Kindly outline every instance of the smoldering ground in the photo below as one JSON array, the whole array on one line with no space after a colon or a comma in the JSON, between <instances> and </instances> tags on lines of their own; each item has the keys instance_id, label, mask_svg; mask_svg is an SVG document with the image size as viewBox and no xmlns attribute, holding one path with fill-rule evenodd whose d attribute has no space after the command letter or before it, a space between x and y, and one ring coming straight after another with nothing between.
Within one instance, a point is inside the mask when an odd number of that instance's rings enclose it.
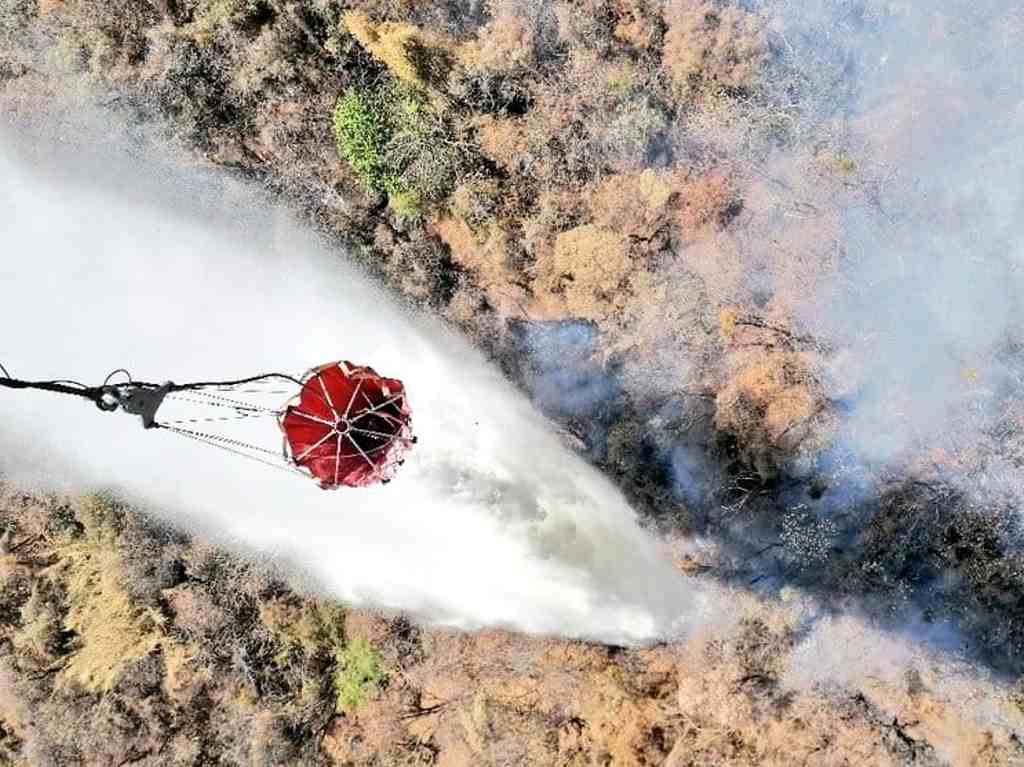
<instances>
[{"instance_id":1,"label":"smoldering ground","mask_svg":"<svg viewBox=\"0 0 1024 767\"><path fill-rule=\"evenodd\" d=\"M742 339L802 356L827 416L795 425L808 433L795 447L776 449L777 471L766 477L743 455L742 437L720 433L722 353L715 348L702 376L713 403L684 396L702 362L676 336L692 339L700 333L681 327L664 338L645 373L634 359L629 376L601 364L564 388L564 370L544 372L547 359L570 359L585 344L566 330L534 334L535 390L552 412L605 411L594 455L631 487L653 486L641 506L651 521L712 537L722 546L721 577L773 593L795 583L848 610L866 608L886 624L944 647L969 648L1001 668L1020 668L1024 620L1015 573L1021 553L1021 285L1022 136L1024 75L1019 54L1024 18L1007 0L882 3L789 1L746 4L768 15L773 65L757 93L735 101L734 123L704 122L700 106L678 120L673 132L675 161L699 163L712 156L742 178L747 190L743 210L720 243L674 243L672 278L684 283L699 273L706 293L670 292L676 304L714 296L764 314L757 321L787 329L788 337L766 328ZM608 457L605 443L632 429L634 454L642 447L653 453L641 465ZM728 270L731 259L743 266L742 275L722 289L707 269ZM766 139L757 126L774 119L785 127ZM693 265L709 247L717 260L711 267ZM674 393L649 381L673 380ZM554 403L552 392L569 392Z\"/></svg>"},{"instance_id":2,"label":"smoldering ground","mask_svg":"<svg viewBox=\"0 0 1024 767\"><path fill-rule=\"evenodd\" d=\"M397 479L388 486L326 494L307 481L158 433L145 433L134 418L102 414L81 402L33 393L3 396L4 473L15 481L80 489L111 484L149 506L227 541L295 562L334 598L407 610L453 626L502 625L522 630L632 642L660 636L696 617L700 601L636 525L634 514L611 484L564 448L543 419L469 345L436 321L400 309L361 275L245 187L222 176L179 171L169 164L112 150L62 149L53 132L2 135L4 243L3 361L13 375L35 379L74 378L97 383L113 368L127 366L139 379L184 381L279 370L295 373L327 360L348 358L406 382L419 442Z\"/></svg>"},{"instance_id":3,"label":"smoldering ground","mask_svg":"<svg viewBox=\"0 0 1024 767\"><path fill-rule=\"evenodd\" d=\"M952 0L939 3L782 4L791 29L783 35L793 61L840 60L844 67L842 99L813 99L823 116L842 117L851 131L825 152L848 152L857 169L847 184L864 186L849 198L816 196L802 215L834 225L835 236L822 241L837 254L826 280L804 283L799 299L788 298L797 326L830 349L820 379L826 396L842 417L828 448L817 457L813 478L823 483L817 492L805 492L807 482L783 483L769 506L783 506L780 568L807 586L843 596L861 592L881 601L891 622L907 625L913 635L963 643L998 666L1019 667L1021 610L1010 573L1021 554L1020 477L1006 467L1019 464L1020 341L1021 163L1020 143L1024 81L1016 46L1024 33L1019 13L1011 2L964 3ZM769 163L805 191L811 164L783 153ZM780 272L768 277L780 294L794 288ZM949 619L967 634L959 637L940 626ZM814 535L821 535L820 559L814 563ZM765 238L772 248L788 242L784 236ZM786 529L793 514L803 521Z\"/></svg>"}]
</instances>

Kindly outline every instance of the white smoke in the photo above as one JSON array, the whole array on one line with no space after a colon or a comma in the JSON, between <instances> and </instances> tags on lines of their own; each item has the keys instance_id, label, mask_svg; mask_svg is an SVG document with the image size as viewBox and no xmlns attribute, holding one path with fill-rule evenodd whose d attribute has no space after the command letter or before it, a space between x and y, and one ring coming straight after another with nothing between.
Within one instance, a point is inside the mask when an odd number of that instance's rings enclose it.
<instances>
[{"instance_id":1,"label":"white smoke","mask_svg":"<svg viewBox=\"0 0 1024 767\"><path fill-rule=\"evenodd\" d=\"M860 144L850 184L858 184L864 168L886 168L886 179L868 205L861 199L841 211L840 268L830 286L805 297L802 319L819 335L847 351L837 362L831 394L853 400L847 442L864 461L888 463L910 451L941 446L956 450L975 440L987 421L1003 412L1007 393L1019 390L1019 364L1004 352L1021 339L1021 232L1024 108L1024 68L1019 48L1024 42L1024 15L1013 0L918 0L821 3L816 0L783 0L793 45L844 60L848 99L838 107Z\"/></svg>"},{"instance_id":2,"label":"white smoke","mask_svg":"<svg viewBox=\"0 0 1024 767\"><path fill-rule=\"evenodd\" d=\"M31 138L0 132L0 210L4 255L0 265L0 360L18 378L72 378L98 384L109 370L125 366L140 380L211 380L276 370L298 374L316 364L345 358L406 382L419 442L392 484L359 490L321 491L313 483L161 432L145 432L135 417L102 413L82 401L44 393L0 391L1 471L16 480L81 490L100 485L118 487L178 523L298 564L330 595L350 602L402 609L454 626L502 625L521 630L631 643L663 636L694 617L695 596L636 523L635 515L609 481L564 448L542 418L466 341L434 319L401 309L350 265L244 186L223 176L188 171L112 149L87 150L87 141L63 151L51 136Z\"/></svg>"}]
</instances>

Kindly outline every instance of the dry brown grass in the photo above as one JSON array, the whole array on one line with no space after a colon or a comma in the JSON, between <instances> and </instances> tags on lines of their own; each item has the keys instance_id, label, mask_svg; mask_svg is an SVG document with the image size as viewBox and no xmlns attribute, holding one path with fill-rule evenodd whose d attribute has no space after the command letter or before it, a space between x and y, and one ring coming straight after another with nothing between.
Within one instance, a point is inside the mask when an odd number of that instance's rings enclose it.
<instances>
[{"instance_id":1,"label":"dry brown grass","mask_svg":"<svg viewBox=\"0 0 1024 767\"><path fill-rule=\"evenodd\" d=\"M355 10L346 12L343 18L347 29L367 51L386 65L397 78L415 87L422 88L443 82L449 67L449 43L439 36L408 23L387 21L375 24L365 12Z\"/></svg>"},{"instance_id":2,"label":"dry brown grass","mask_svg":"<svg viewBox=\"0 0 1024 767\"><path fill-rule=\"evenodd\" d=\"M526 304L530 301L525 288L518 284L522 279L521 272L512 263L513 244L507 230L495 222L491 222L474 233L463 218L448 217L437 221L434 226L441 239L449 246L453 260L466 270L473 280L473 284L479 288L478 296L483 295L499 316L506 318L511 317L527 318ZM472 291L463 295L463 300L469 300ZM471 304L466 306L466 311L472 311Z\"/></svg>"},{"instance_id":3,"label":"dry brown grass","mask_svg":"<svg viewBox=\"0 0 1024 767\"><path fill-rule=\"evenodd\" d=\"M13 649L21 655L26 662L39 668L47 668L56 658L56 646L63 619L51 582L36 582L32 584L31 594L21 609L21 626L10 636ZM5 585L17 576L8 568L4 579Z\"/></svg>"},{"instance_id":4,"label":"dry brown grass","mask_svg":"<svg viewBox=\"0 0 1024 767\"><path fill-rule=\"evenodd\" d=\"M101 501L86 498L82 517L87 520L85 533L82 539L67 543L59 548L60 559L52 574L67 592L68 608L64 621L65 627L77 633L79 645L63 670L64 677L94 691L109 690L127 665L146 656L165 642L163 629L165 618L155 610L135 605L125 587L127 575L114 542L115 534L105 519Z\"/></svg>"},{"instance_id":5,"label":"dry brown grass","mask_svg":"<svg viewBox=\"0 0 1024 767\"><path fill-rule=\"evenodd\" d=\"M0 664L0 756L17 765L22 741L41 754L90 753L90 763L113 763L159 747L159 763L187 765L214 751L222 764L448 765L454 767L645 765L751 767L804 761L814 765L897 764L1011 765L1021 755L1012 733L1024 725L1024 713L1009 694L965 668L954 667L849 618L827 622L808 637L796 631L815 608L795 593L783 604L766 604L741 593L718 593L728 611L685 642L644 650L616 649L566 640L530 638L495 629L469 634L414 627L392 616L351 610L285 593L260 597L265 588L236 581L230 592L211 585L241 567L205 548L181 551L201 580L164 590L173 607L173 628L159 629L102 572L124 579L130 537L119 531L131 523L85 505L75 511L83 534L58 540L56 564L46 563L47 542L37 542L7 577L29 577L39 589L19 606L25 637ZM368 641L388 670L387 684L374 689L356 709L322 720L326 735L318 747L296 742L289 729L324 703L319 692L335 669L324 648L354 641ZM74 673L60 672L61 685L50 686L45 670L53 656L38 659L29 639L34 621L59 621L67 613L82 632L82 648L62 650ZM40 530L39 517L70 519L58 500L14 509L9 495L2 502L21 530ZM210 601L247 603L259 616L242 634L224 627ZM740 377L748 388L765 391L788 381L786 373L760 369ZM284 695L274 680L294 679L302 656L302 684ZM119 730L105 712L129 710L133 727ZM206 710L206 718L177 729L196 710ZM108 631L95 625L99 617L109 620ZM56 728L55 715L74 730ZM42 585L59 585L50 597ZM139 655L148 646L152 663Z\"/></svg>"},{"instance_id":6,"label":"dry brown grass","mask_svg":"<svg viewBox=\"0 0 1024 767\"><path fill-rule=\"evenodd\" d=\"M775 608L734 593L735 626L695 635L687 644L614 654L600 647L556 640L529 640L495 630L466 635L427 631L422 636L423 659L405 669L401 679L415 694L406 701L415 707L403 714L394 688L373 712L389 724L358 719L338 723L330 738L335 758L355 764L369 764L369 752L399 754L402 743L428 744L437 765L486 767L516 764L570 767L592 764L751 767L800 763L830 765L899 765L914 757L922 764L937 764L935 756L951 759L951 764L1012 764L1014 748L1007 730L973 715L977 690L970 691L960 707L954 704L959 688L949 686L949 677L934 677L937 689L924 691L900 678L847 680L854 686L814 689L786 686L786 670L795 662L815 662L798 642L801 609ZM1008 721L1024 721L1020 713L1007 712ZM846 637L846 643L867 641L856 635Z\"/></svg>"}]
</instances>

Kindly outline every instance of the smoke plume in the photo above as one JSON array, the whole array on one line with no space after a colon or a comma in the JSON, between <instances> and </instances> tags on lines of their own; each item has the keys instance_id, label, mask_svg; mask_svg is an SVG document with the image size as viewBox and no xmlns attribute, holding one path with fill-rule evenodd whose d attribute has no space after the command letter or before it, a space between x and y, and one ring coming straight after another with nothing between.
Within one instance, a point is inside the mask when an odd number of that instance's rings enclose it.
<instances>
[{"instance_id":1,"label":"smoke plume","mask_svg":"<svg viewBox=\"0 0 1024 767\"><path fill-rule=\"evenodd\" d=\"M545 420L467 342L435 320L400 308L358 272L247 187L222 175L189 171L116 148L90 149L87 141L64 150L51 134L30 140L27 131L0 136L0 209L4 210L1 321L5 330L1 360L15 376L34 379L73 378L96 384L112 369L127 366L139 380L220 380L266 371L301 372L316 364L344 358L405 381L420 442L393 483L364 490L322 492L313 483L159 432L143 432L135 418L103 414L79 401L38 393L4 393L0 400L4 473L18 481L74 488L113 486L181 524L297 566L332 597L404 610L455 626L501 625L525 630L633 643L666 634L695 614L695 596L638 526L633 512L610 482L564 448Z\"/></svg>"}]
</instances>

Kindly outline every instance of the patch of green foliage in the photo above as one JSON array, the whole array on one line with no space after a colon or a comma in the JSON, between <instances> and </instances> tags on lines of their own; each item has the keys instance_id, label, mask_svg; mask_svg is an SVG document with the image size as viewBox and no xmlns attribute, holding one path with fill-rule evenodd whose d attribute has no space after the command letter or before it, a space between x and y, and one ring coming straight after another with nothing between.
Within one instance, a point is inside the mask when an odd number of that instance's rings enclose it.
<instances>
[{"instance_id":1,"label":"patch of green foliage","mask_svg":"<svg viewBox=\"0 0 1024 767\"><path fill-rule=\"evenodd\" d=\"M391 132L377 101L351 88L337 103L334 113L334 130L339 153L352 167L363 184L370 190L392 194L400 189L400 181L389 168L385 156L385 151Z\"/></svg>"},{"instance_id":2,"label":"patch of green foliage","mask_svg":"<svg viewBox=\"0 0 1024 767\"><path fill-rule=\"evenodd\" d=\"M367 190L388 195L392 209L399 218L408 219L418 218L427 204L441 201L449 196L460 179L469 169L469 154L450 126L419 91L397 82L374 91L348 90L338 101L333 115L335 136L339 153L349 164Z\"/></svg>"},{"instance_id":3,"label":"patch of green foliage","mask_svg":"<svg viewBox=\"0 0 1024 767\"><path fill-rule=\"evenodd\" d=\"M46 525L46 529L49 534L59 536L74 537L80 535L83 529L82 525L78 520L73 509L65 504L61 504L50 510Z\"/></svg>"},{"instance_id":4,"label":"patch of green foliage","mask_svg":"<svg viewBox=\"0 0 1024 767\"><path fill-rule=\"evenodd\" d=\"M402 191L391 196L389 200L389 204L396 216L402 220L414 220L419 218L423 212L420 198L415 192L409 191Z\"/></svg>"},{"instance_id":5,"label":"patch of green foliage","mask_svg":"<svg viewBox=\"0 0 1024 767\"><path fill-rule=\"evenodd\" d=\"M384 682L388 675L382 665L382 657L365 638L358 637L348 642L345 647L336 653L336 665L334 675L334 685L337 697L337 708L342 711L354 711L364 703L371 690Z\"/></svg>"}]
</instances>

